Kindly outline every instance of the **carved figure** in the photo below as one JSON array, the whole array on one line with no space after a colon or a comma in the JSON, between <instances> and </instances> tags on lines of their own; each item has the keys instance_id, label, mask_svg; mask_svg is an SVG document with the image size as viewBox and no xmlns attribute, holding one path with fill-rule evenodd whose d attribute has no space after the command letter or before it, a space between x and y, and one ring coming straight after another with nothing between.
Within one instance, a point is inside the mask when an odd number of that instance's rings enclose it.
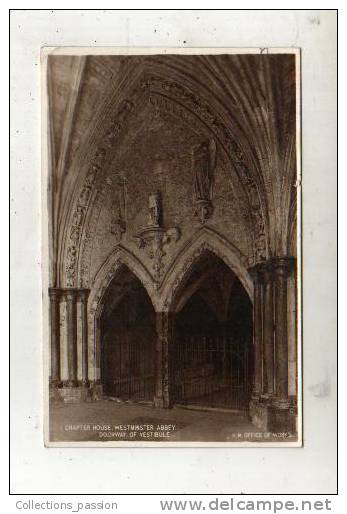
<instances>
[{"instance_id":1,"label":"carved figure","mask_svg":"<svg viewBox=\"0 0 347 514\"><path fill-rule=\"evenodd\" d=\"M111 222L110 231L115 237L117 244L121 241L122 237L126 230L126 226L124 221L118 214L118 216L114 218Z\"/></svg>"},{"instance_id":2,"label":"carved figure","mask_svg":"<svg viewBox=\"0 0 347 514\"><path fill-rule=\"evenodd\" d=\"M141 249L147 248L147 253L152 262L152 268L154 273L154 277L157 281L163 276L164 264L163 260L166 254L164 248L167 245L176 243L180 239L181 233L178 227L172 227L166 230L162 225L162 210L161 195L159 191L157 191L149 196L149 219L148 226L144 228L138 233L134 237L140 250Z\"/></svg>"},{"instance_id":3,"label":"carved figure","mask_svg":"<svg viewBox=\"0 0 347 514\"><path fill-rule=\"evenodd\" d=\"M212 197L213 179L213 175L216 162L216 145L214 140L210 139L209 141L205 141L194 147L192 153L192 164L194 180L195 208L194 215L202 225L210 218L213 212Z\"/></svg>"},{"instance_id":4,"label":"carved figure","mask_svg":"<svg viewBox=\"0 0 347 514\"><path fill-rule=\"evenodd\" d=\"M161 205L161 196L159 191L155 191L157 192L151 194L149 197L149 221L148 225L153 226L160 227L161 225L162 212Z\"/></svg>"},{"instance_id":5,"label":"carved figure","mask_svg":"<svg viewBox=\"0 0 347 514\"><path fill-rule=\"evenodd\" d=\"M193 155L194 163L193 161L194 171L194 187L196 200L205 200L209 199L210 189L210 173L208 159L208 148L205 142L201 144L193 150Z\"/></svg>"}]
</instances>

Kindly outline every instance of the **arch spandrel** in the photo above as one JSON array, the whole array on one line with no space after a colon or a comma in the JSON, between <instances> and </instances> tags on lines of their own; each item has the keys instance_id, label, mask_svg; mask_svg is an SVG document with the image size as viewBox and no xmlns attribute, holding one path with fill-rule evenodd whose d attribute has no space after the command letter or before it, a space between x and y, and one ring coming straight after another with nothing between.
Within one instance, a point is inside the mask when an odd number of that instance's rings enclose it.
<instances>
[{"instance_id":1,"label":"arch spandrel","mask_svg":"<svg viewBox=\"0 0 347 514\"><path fill-rule=\"evenodd\" d=\"M112 160L113 137L117 142L117 147L122 146L122 140L125 126L135 117L137 112L144 104L144 98L151 98L155 108L168 109L174 114L177 109L181 118L189 117L189 121L197 124L204 133L208 132L214 137L227 157L232 161L232 168L235 172L235 180L238 184L242 198L246 190L254 195L254 204L259 215L259 221L263 217L260 213L261 205L258 188L251 175L252 166L246 166L241 173L235 163L236 156L240 154L235 141L224 125L219 113L203 102L200 107L198 96L193 98L183 86L174 87L175 82L167 82L158 75L155 81L145 79L146 75L144 69L140 77L136 75L133 84L131 100L123 100L116 117L112 122L115 128L111 128L95 146L98 163L94 163L95 158L91 158L91 171L96 170L95 175L87 170L86 181L91 180L87 177L92 176L93 184L83 184L82 178L75 192L77 215L74 211L68 224L71 229L71 241L63 251L64 256L62 274L68 285L74 285L80 280L79 273L79 268L85 264L80 262L84 260L83 248L79 248L83 242L79 240L84 232L84 227L93 203L87 199L84 204L80 204L79 191L89 193L91 186L97 187L103 173L99 170L107 170ZM259 237L254 232L256 225L262 234L264 227L264 221L254 224L254 220L247 219L252 239ZM242 212L256 212L248 207ZM248 176L245 184L240 178ZM250 201L246 193L244 201ZM211 117L216 121L211 122ZM192 107L189 102L193 102ZM253 187L248 187L250 183Z\"/></svg>"},{"instance_id":2,"label":"arch spandrel","mask_svg":"<svg viewBox=\"0 0 347 514\"><path fill-rule=\"evenodd\" d=\"M89 299L89 311L94 316L97 311L103 296L108 286L124 265L140 280L146 290L156 311L170 311L172 302L185 279L190 273L195 263L205 251L209 251L221 259L237 276L252 301L253 297L253 286L251 278L247 270L247 260L235 246L210 228L204 227L196 233L192 239L188 241L171 263L161 283L157 283L149 271L135 255L124 247L119 246L113 251L100 268L95 277L91 286L91 293Z\"/></svg>"}]
</instances>

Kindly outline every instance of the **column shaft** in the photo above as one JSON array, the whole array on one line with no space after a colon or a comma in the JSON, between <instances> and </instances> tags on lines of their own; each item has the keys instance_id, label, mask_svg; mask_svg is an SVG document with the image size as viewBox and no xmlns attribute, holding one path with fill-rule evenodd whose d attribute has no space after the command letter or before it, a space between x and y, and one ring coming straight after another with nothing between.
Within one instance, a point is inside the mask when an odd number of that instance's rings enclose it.
<instances>
[{"instance_id":1,"label":"column shaft","mask_svg":"<svg viewBox=\"0 0 347 514\"><path fill-rule=\"evenodd\" d=\"M68 385L73 386L77 385L77 322L76 299L76 293L71 291L66 293L67 309L67 329L68 363Z\"/></svg>"},{"instance_id":2,"label":"column shaft","mask_svg":"<svg viewBox=\"0 0 347 514\"><path fill-rule=\"evenodd\" d=\"M262 352L263 335L262 310L262 285L260 281L260 277L256 275L254 282L254 294L253 317L253 326L254 348L254 373L253 394L257 397L262 391L262 361L263 357Z\"/></svg>"},{"instance_id":3,"label":"column shaft","mask_svg":"<svg viewBox=\"0 0 347 514\"><path fill-rule=\"evenodd\" d=\"M87 292L83 292L81 296L81 315L82 349L82 384L88 384L88 323L87 300L88 296Z\"/></svg>"},{"instance_id":4,"label":"column shaft","mask_svg":"<svg viewBox=\"0 0 347 514\"><path fill-rule=\"evenodd\" d=\"M264 358L264 376L263 393L264 393L270 396L274 393L274 337L273 314L273 296L272 277L271 270L266 269L264 273L263 300L263 311L264 315L263 320L263 336Z\"/></svg>"},{"instance_id":5,"label":"column shaft","mask_svg":"<svg viewBox=\"0 0 347 514\"><path fill-rule=\"evenodd\" d=\"M297 391L297 335L296 290L296 279L294 269L288 278L287 293L288 326L288 396L296 397Z\"/></svg>"},{"instance_id":6,"label":"column shaft","mask_svg":"<svg viewBox=\"0 0 347 514\"><path fill-rule=\"evenodd\" d=\"M170 372L171 365L170 358L172 350L173 338L173 322L172 313L164 312L159 312L156 316L157 337L156 346L156 380L155 405L159 407L168 408L171 406L171 376Z\"/></svg>"},{"instance_id":7,"label":"column shaft","mask_svg":"<svg viewBox=\"0 0 347 514\"><path fill-rule=\"evenodd\" d=\"M61 378L60 351L60 299L59 295L53 290L49 290L50 300L50 317L51 351L51 379L52 383L58 384L60 382Z\"/></svg>"},{"instance_id":8,"label":"column shaft","mask_svg":"<svg viewBox=\"0 0 347 514\"><path fill-rule=\"evenodd\" d=\"M291 261L287 258L277 258L273 264L274 272L275 294L275 369L276 397L284 400L288 398L288 353L287 304L287 283Z\"/></svg>"},{"instance_id":9,"label":"column shaft","mask_svg":"<svg viewBox=\"0 0 347 514\"><path fill-rule=\"evenodd\" d=\"M257 364L262 360L263 367L262 374L262 394L259 399L255 394L250 403L250 413L253 423L258 427L269 432L293 431L289 408L288 393L288 320L287 289L288 271L295 260L290 257L274 257L255 266L250 271L253 277L254 283L254 348L255 366L254 393L256 393L259 382L259 369ZM258 335L262 333L262 344L259 344ZM262 323L262 331L256 328ZM257 280L261 283L260 276L263 282L261 288ZM259 347L262 351L259 359ZM259 273L254 273L255 269Z\"/></svg>"}]
</instances>

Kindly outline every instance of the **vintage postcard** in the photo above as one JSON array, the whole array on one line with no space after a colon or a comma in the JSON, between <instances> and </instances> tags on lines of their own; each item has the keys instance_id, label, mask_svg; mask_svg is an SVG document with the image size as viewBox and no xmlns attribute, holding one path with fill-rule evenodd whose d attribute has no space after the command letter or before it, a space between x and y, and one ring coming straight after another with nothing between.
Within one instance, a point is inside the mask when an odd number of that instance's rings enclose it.
<instances>
[{"instance_id":1,"label":"vintage postcard","mask_svg":"<svg viewBox=\"0 0 347 514\"><path fill-rule=\"evenodd\" d=\"M59 48L42 49L42 176L45 271L44 276L45 444L56 446L301 446L301 398L300 111L300 53L299 49L217 48Z\"/></svg>"}]
</instances>

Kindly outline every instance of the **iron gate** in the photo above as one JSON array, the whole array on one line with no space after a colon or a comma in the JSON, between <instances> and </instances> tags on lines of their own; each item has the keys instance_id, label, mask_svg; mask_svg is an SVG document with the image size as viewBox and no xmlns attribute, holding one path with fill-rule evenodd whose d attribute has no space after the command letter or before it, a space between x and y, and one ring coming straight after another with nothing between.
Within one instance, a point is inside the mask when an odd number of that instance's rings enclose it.
<instances>
[{"instance_id":1,"label":"iron gate","mask_svg":"<svg viewBox=\"0 0 347 514\"><path fill-rule=\"evenodd\" d=\"M102 378L105 395L123 400L142 401L152 401L154 396L155 388L155 377L153 353L153 342L148 341L146 346L143 339L132 338L125 332L119 334L110 341L104 341L102 373Z\"/></svg>"}]
</instances>

